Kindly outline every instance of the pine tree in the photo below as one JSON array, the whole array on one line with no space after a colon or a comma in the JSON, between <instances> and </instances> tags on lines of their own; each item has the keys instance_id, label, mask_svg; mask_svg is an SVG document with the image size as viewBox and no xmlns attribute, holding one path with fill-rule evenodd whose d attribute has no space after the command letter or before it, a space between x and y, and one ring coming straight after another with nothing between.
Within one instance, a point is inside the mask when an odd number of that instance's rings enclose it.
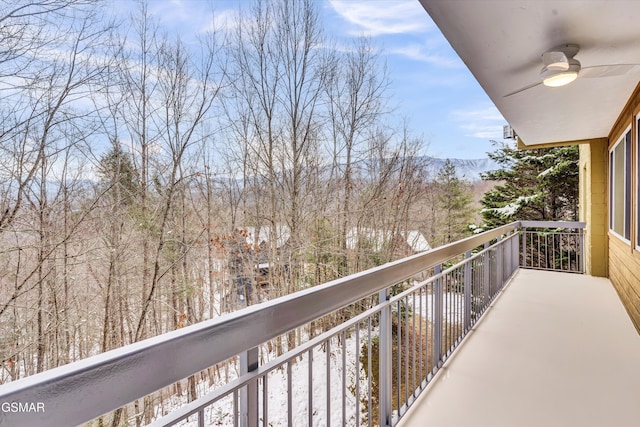
<instances>
[{"instance_id":1,"label":"pine tree","mask_svg":"<svg viewBox=\"0 0 640 427\"><path fill-rule=\"evenodd\" d=\"M485 228L493 228L517 220L577 220L578 212L578 146L559 147L531 150L519 150L507 144L493 142L498 148L488 156L500 165L500 169L483 174L482 179L502 183L484 194L480 202L483 206L482 213Z\"/></svg>"},{"instance_id":2,"label":"pine tree","mask_svg":"<svg viewBox=\"0 0 640 427\"><path fill-rule=\"evenodd\" d=\"M471 221L472 214L471 207L472 198L471 195L471 186L466 180L458 178L455 166L448 158L445 163L439 171L436 178L437 198L437 202L439 209L443 216L441 222L440 228L443 236L443 243L447 243L458 240L467 234L468 226Z\"/></svg>"},{"instance_id":3,"label":"pine tree","mask_svg":"<svg viewBox=\"0 0 640 427\"><path fill-rule=\"evenodd\" d=\"M130 155L122 149L120 145L115 143L110 150L101 157L97 172L102 186L109 190L114 196L118 203L129 205L133 202L139 189L139 179Z\"/></svg>"}]
</instances>

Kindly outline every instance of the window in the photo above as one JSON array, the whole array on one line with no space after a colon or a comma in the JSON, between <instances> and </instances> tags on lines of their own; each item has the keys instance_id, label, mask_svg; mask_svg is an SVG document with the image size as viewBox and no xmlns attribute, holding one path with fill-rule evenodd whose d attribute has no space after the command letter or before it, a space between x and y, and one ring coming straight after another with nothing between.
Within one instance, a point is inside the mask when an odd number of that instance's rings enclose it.
<instances>
[{"instance_id":1,"label":"window","mask_svg":"<svg viewBox=\"0 0 640 427\"><path fill-rule=\"evenodd\" d=\"M636 140L636 174L635 172L636 180L636 197L635 201L636 207L636 225L635 229L636 239L636 247L640 250L640 116L638 116L636 126L637 135Z\"/></svg>"},{"instance_id":2,"label":"window","mask_svg":"<svg viewBox=\"0 0 640 427\"><path fill-rule=\"evenodd\" d=\"M631 205L631 132L629 128L625 133L609 152L609 170L610 174L609 179L610 187L609 206L610 230L627 240L630 240Z\"/></svg>"}]
</instances>

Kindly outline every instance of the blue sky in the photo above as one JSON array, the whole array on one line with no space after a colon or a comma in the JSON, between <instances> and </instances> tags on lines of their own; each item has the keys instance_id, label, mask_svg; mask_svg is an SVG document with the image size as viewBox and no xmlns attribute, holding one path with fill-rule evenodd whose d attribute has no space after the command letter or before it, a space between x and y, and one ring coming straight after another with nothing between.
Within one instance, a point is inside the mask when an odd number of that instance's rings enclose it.
<instances>
[{"instance_id":1,"label":"blue sky","mask_svg":"<svg viewBox=\"0 0 640 427\"><path fill-rule=\"evenodd\" d=\"M390 97L396 119L406 118L413 133L427 141L426 154L438 157L463 158L469 159L486 157L486 152L493 150L489 140L500 139L505 121L445 39L417 0L318 0L327 35L338 40L361 35L368 35L380 50L381 57L386 61L391 80ZM212 19L220 28L232 24L239 6L249 6L251 0L149 0L150 11L163 27L180 33L183 40L211 27ZM132 2L117 1L130 7Z\"/></svg>"}]
</instances>

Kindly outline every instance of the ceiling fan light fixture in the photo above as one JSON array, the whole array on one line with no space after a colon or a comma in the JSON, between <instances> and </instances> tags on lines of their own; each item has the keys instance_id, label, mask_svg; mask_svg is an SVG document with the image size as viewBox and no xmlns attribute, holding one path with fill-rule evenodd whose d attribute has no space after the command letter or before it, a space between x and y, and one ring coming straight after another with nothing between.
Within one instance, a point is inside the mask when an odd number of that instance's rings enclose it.
<instances>
[{"instance_id":1,"label":"ceiling fan light fixture","mask_svg":"<svg viewBox=\"0 0 640 427\"><path fill-rule=\"evenodd\" d=\"M569 65L568 62L555 62L547 65L547 68L554 69L558 69L565 70L569 69Z\"/></svg>"},{"instance_id":2,"label":"ceiling fan light fixture","mask_svg":"<svg viewBox=\"0 0 640 427\"><path fill-rule=\"evenodd\" d=\"M566 85L574 81L578 76L581 66L580 62L572 58L571 57L566 67L559 67L545 66L541 71L542 82L545 86L552 87L558 87Z\"/></svg>"},{"instance_id":3,"label":"ceiling fan light fixture","mask_svg":"<svg viewBox=\"0 0 640 427\"><path fill-rule=\"evenodd\" d=\"M578 74L576 71L567 71L555 74L554 74L543 79L543 85L550 87L557 87L564 86L572 82L577 78Z\"/></svg>"}]
</instances>

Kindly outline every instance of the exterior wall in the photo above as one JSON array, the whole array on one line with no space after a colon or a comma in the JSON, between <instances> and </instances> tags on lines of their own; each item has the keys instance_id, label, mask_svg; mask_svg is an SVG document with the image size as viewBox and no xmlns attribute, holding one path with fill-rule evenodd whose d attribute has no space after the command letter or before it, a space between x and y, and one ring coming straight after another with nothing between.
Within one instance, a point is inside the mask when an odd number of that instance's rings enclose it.
<instances>
[{"instance_id":1,"label":"exterior wall","mask_svg":"<svg viewBox=\"0 0 640 427\"><path fill-rule=\"evenodd\" d=\"M607 277L607 250L608 246L607 231L607 163L608 159L607 150L607 139L593 140L586 144L580 144L580 161L579 165L580 179L579 214L580 220L586 222L585 241L585 267L586 273L594 276Z\"/></svg>"},{"instance_id":2,"label":"exterior wall","mask_svg":"<svg viewBox=\"0 0 640 427\"><path fill-rule=\"evenodd\" d=\"M613 284L629 315L637 330L640 332L640 255L636 250L632 253L628 244L615 236L610 236L609 246L610 279Z\"/></svg>"},{"instance_id":3,"label":"exterior wall","mask_svg":"<svg viewBox=\"0 0 640 427\"><path fill-rule=\"evenodd\" d=\"M637 200L636 181L635 177L640 173L637 169L637 163L636 158L640 153L636 153L638 133L636 128L635 119L640 112L640 83L636 88L612 129L610 134L606 158L607 170L607 185L605 189L607 194L606 227L608 234L608 269L609 277L638 332L640 333L640 251L634 246L636 230L640 225L636 223L636 207L640 205ZM631 171L632 176L631 185L631 241L626 241L609 231L608 220L609 213L608 204L609 199L608 168L608 149L612 147L630 125L632 134Z\"/></svg>"}]
</instances>

